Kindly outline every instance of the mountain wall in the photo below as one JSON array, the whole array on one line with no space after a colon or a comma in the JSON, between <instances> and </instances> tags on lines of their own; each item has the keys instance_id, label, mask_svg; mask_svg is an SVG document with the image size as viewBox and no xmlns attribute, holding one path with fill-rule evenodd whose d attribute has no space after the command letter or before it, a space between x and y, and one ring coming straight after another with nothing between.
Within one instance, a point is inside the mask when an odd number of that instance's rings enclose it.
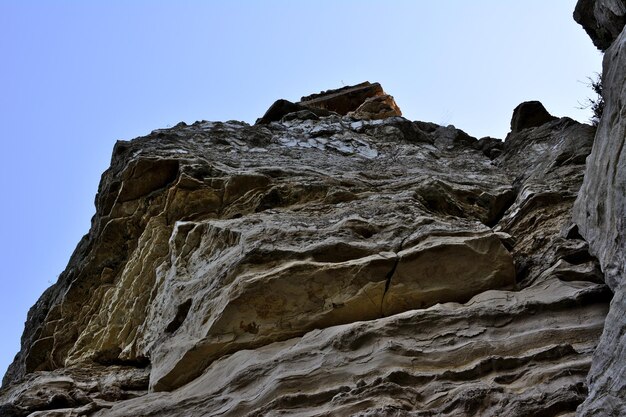
<instances>
[{"instance_id":1,"label":"mountain wall","mask_svg":"<svg viewBox=\"0 0 626 417\"><path fill-rule=\"evenodd\" d=\"M604 80L607 108L598 128L550 115L540 102L523 103L515 109L506 141L473 137L454 127L406 120L394 100L375 82L305 96L297 103L279 99L255 125L233 121L184 123L115 145L110 167L101 178L91 230L80 242L63 273L30 310L19 352L4 378L0 396L0 416L336 416L556 416L581 415L617 415L624 410L623 340L624 202L623 148L621 35L612 41L605 57ZM604 43L615 30L614 2L580 2L576 14L589 17Z\"/></svg>"},{"instance_id":2,"label":"mountain wall","mask_svg":"<svg viewBox=\"0 0 626 417\"><path fill-rule=\"evenodd\" d=\"M585 28L596 45L605 50L602 79L605 104L604 112L599 124L592 152L588 159L584 182L574 207L573 216L582 235L589 243L591 251L600 261L608 285L615 294L601 341L594 357L593 365L589 376L590 396L581 408L580 415L626 415L626 290L626 152L624 148L626 140L626 42L626 33L623 29L626 22L626 1L580 1L576 9L590 9L586 19L577 19Z\"/></svg>"}]
</instances>

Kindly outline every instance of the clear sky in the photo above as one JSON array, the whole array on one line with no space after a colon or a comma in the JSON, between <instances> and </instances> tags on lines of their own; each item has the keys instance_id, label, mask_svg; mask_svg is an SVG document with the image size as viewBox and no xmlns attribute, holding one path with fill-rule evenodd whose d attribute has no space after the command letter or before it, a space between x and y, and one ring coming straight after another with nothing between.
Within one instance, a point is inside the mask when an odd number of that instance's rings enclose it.
<instances>
[{"instance_id":1,"label":"clear sky","mask_svg":"<svg viewBox=\"0 0 626 417\"><path fill-rule=\"evenodd\" d=\"M117 139L129 139L182 121L239 119L252 123L278 98L297 100L303 95L368 80L377 81L395 98L406 118L454 125L474 136L505 137L513 108L522 101L539 99L552 114L587 121L590 111L576 108L592 93L584 81L601 69L601 58L582 29L571 18L576 0L461 0L369 1L365 0L267 1L172 1L145 0L57 1L0 0L0 137L2 146L0 219L3 223L0 245L0 370L2 374L17 351L28 309L63 270L77 242L88 231L100 174L108 167L113 144Z\"/></svg>"}]
</instances>

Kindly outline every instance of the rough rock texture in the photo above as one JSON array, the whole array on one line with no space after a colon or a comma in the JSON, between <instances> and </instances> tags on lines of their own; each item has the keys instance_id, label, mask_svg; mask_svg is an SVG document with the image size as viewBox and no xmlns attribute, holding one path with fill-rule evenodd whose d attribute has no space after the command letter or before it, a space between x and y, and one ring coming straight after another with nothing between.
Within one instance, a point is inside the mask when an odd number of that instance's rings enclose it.
<instances>
[{"instance_id":1,"label":"rough rock texture","mask_svg":"<svg viewBox=\"0 0 626 417\"><path fill-rule=\"evenodd\" d=\"M279 121L284 117L307 119L315 119L321 116L328 116L332 114L332 112L321 108L309 107L294 103L284 99L280 99L275 101L261 118L257 119L256 124L267 124L271 122Z\"/></svg>"},{"instance_id":2,"label":"rough rock texture","mask_svg":"<svg viewBox=\"0 0 626 417\"><path fill-rule=\"evenodd\" d=\"M586 398L586 378L612 295L602 281L598 264L570 222L570 209L583 179L584 163L592 144L594 128L563 118L510 134L505 145L490 138L478 141L459 129L394 117L376 121L336 115L321 117L298 109L264 125L250 126L242 122L180 124L115 146L111 166L102 176L91 231L81 241L63 274L30 311L20 351L4 379L0 399L5 414L43 416L299 415L424 416L489 415L567 415Z\"/></svg>"},{"instance_id":3,"label":"rough rock texture","mask_svg":"<svg viewBox=\"0 0 626 417\"><path fill-rule=\"evenodd\" d=\"M395 116L401 116L402 114L393 97L387 94L368 98L354 111L348 113L348 116L360 119L382 119Z\"/></svg>"},{"instance_id":4,"label":"rough rock texture","mask_svg":"<svg viewBox=\"0 0 626 417\"><path fill-rule=\"evenodd\" d=\"M284 99L280 99L273 103L263 116L257 120L255 124L265 124L282 120L288 121L295 119L305 120L334 115L348 115L357 119L381 119L402 115L401 111L395 102L392 96L386 94L379 83L370 83L366 81L354 86L347 86L339 89L329 90L303 97L300 102L294 103Z\"/></svg>"},{"instance_id":5,"label":"rough rock texture","mask_svg":"<svg viewBox=\"0 0 626 417\"><path fill-rule=\"evenodd\" d=\"M626 106L626 31L622 30L625 22L621 19L621 33L608 48L604 57L602 79L605 104L604 112L599 124L592 152L588 159L584 183L574 208L574 218L582 235L589 243L591 251L600 261L608 285L615 293L605 329L589 375L590 396L580 410L580 415L626 415L626 321L626 239ZM594 2L583 2L576 7L591 7L595 10L606 10L621 2L598 1ZM604 32L613 34L618 31L617 20L602 20L600 16L595 16ZM601 35L592 34L592 38L596 43L604 39Z\"/></svg>"},{"instance_id":6,"label":"rough rock texture","mask_svg":"<svg viewBox=\"0 0 626 417\"><path fill-rule=\"evenodd\" d=\"M573 16L576 21L581 24L592 40L595 46L604 52L611 44L620 34L626 22L626 0L579 0L576 5Z\"/></svg>"},{"instance_id":7,"label":"rough rock texture","mask_svg":"<svg viewBox=\"0 0 626 417\"><path fill-rule=\"evenodd\" d=\"M530 101L519 104L514 110L510 126L512 132L519 132L525 129L539 126L556 119L556 117L550 115L541 102L537 101Z\"/></svg>"},{"instance_id":8,"label":"rough rock texture","mask_svg":"<svg viewBox=\"0 0 626 417\"><path fill-rule=\"evenodd\" d=\"M341 115L345 115L359 108L367 99L385 95L384 91L379 83L371 83L367 81L354 86L348 86L338 89L329 90L307 96L302 97L298 104L308 107L319 108L334 112Z\"/></svg>"},{"instance_id":9,"label":"rough rock texture","mask_svg":"<svg viewBox=\"0 0 626 417\"><path fill-rule=\"evenodd\" d=\"M149 376L149 369L137 367L90 365L83 365L79 367L71 367L60 369L54 372L36 372L28 374L22 383L3 389L2 396L4 401L0 406L0 416L9 417L59 415L63 416L72 415L89 415L100 409L112 407L117 402L147 395Z\"/></svg>"}]
</instances>

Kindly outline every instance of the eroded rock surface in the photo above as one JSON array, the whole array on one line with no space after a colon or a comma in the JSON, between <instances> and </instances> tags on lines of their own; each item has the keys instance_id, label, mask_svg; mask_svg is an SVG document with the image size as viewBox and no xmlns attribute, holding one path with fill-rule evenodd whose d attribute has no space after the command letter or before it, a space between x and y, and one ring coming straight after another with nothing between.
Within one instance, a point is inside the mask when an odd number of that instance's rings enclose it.
<instances>
[{"instance_id":1,"label":"eroded rock surface","mask_svg":"<svg viewBox=\"0 0 626 417\"><path fill-rule=\"evenodd\" d=\"M578 7L593 7L594 11L621 10L621 19L594 15L602 33L613 34L608 40L612 42L604 57L602 78L605 109L599 124L592 152L588 159L584 182L574 208L574 218L582 235L589 242L590 250L600 260L606 281L615 294L600 343L589 375L590 395L579 411L584 416L626 415L626 323L624 319L626 315L626 148L626 113L624 105L626 101L626 33L623 29L626 6L620 1L599 1L595 2L579 2Z\"/></svg>"},{"instance_id":2,"label":"eroded rock surface","mask_svg":"<svg viewBox=\"0 0 626 417\"><path fill-rule=\"evenodd\" d=\"M302 97L298 104L309 107L318 108L334 112L341 115L345 115L357 109L367 100L376 97L386 95L380 83L371 83L366 81L353 86L348 86L337 89L328 90Z\"/></svg>"},{"instance_id":3,"label":"eroded rock surface","mask_svg":"<svg viewBox=\"0 0 626 417\"><path fill-rule=\"evenodd\" d=\"M384 119L389 117L400 116L402 115L401 111L395 102L394 98L387 94L377 96L368 98L355 110L350 112L346 115L360 119Z\"/></svg>"},{"instance_id":4,"label":"eroded rock surface","mask_svg":"<svg viewBox=\"0 0 626 417\"><path fill-rule=\"evenodd\" d=\"M620 34L626 22L626 1L622 0L579 0L576 5L573 17L582 26L588 34L596 47L603 51L607 49Z\"/></svg>"},{"instance_id":5,"label":"eroded rock surface","mask_svg":"<svg viewBox=\"0 0 626 417\"><path fill-rule=\"evenodd\" d=\"M385 93L379 83L371 83L367 81L353 86L347 86L339 89L329 90L303 97L300 102L294 103L284 99L280 99L273 103L263 116L257 120L255 124L266 124L283 120L287 121L295 119L306 120L312 120L331 115L348 115L356 119L382 119L395 116L401 116L402 114L393 97Z\"/></svg>"},{"instance_id":6,"label":"eroded rock surface","mask_svg":"<svg viewBox=\"0 0 626 417\"><path fill-rule=\"evenodd\" d=\"M602 281L597 261L589 255L585 241L573 230L569 212L582 180L585 159L591 148L594 128L563 118L510 134L505 144L489 137L479 141L459 129L395 117L373 120L304 114L299 110L264 124L202 122L154 131L146 137L116 144L110 169L102 175L92 227L74 253L66 271L30 311L21 350L4 379L0 402L5 409L41 415L273 415L283 412L293 415L504 415L572 413L586 397L586 377L611 296ZM107 383L86 387L79 370L89 370L94 380L107 380L133 368L144 381L132 390L120 382L118 397L107 396ZM57 403L48 382L60 379L65 400Z\"/></svg>"}]
</instances>

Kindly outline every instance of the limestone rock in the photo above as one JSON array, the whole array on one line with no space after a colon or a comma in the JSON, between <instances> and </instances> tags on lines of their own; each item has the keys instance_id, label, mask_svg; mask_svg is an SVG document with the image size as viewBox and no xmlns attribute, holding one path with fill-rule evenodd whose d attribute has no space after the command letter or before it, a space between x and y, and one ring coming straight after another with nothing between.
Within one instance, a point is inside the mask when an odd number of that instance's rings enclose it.
<instances>
[{"instance_id":1,"label":"limestone rock","mask_svg":"<svg viewBox=\"0 0 626 417\"><path fill-rule=\"evenodd\" d=\"M36 372L29 374L21 384L3 389L2 394L5 403L0 405L0 415L10 417L58 415L65 416L72 416L91 415L99 409L109 408L116 402L144 396L148 390L149 368L126 367L114 365L106 366L90 365L86 366L64 368L53 373L49 372Z\"/></svg>"},{"instance_id":2,"label":"limestone rock","mask_svg":"<svg viewBox=\"0 0 626 417\"><path fill-rule=\"evenodd\" d=\"M244 416L281 414L315 416L340 415L405 416L462 415L500 416L557 415L574 409L585 397L584 377L589 366L595 339L602 326L606 305L600 296L602 286L554 281L518 292L487 291L466 304L449 303L412 311L377 320L359 322L312 331L303 336L249 351L240 351L214 362L201 377L173 393L153 393L138 399L121 402L96 416L119 417L133 415L169 416L184 412L190 416L213 415ZM578 303L576 318L572 318L571 308Z\"/></svg>"},{"instance_id":3,"label":"limestone rock","mask_svg":"<svg viewBox=\"0 0 626 417\"><path fill-rule=\"evenodd\" d=\"M506 143L475 139L459 129L392 117L365 120L336 114L323 115L288 109L253 127L236 121L183 123L115 146L111 166L102 176L91 230L80 243L63 274L30 311L20 351L3 380L0 410L18 415L188 415L458 415L565 415L586 399L586 378L612 295L599 278L598 265L581 236L573 231L569 212L583 179L585 158L592 147L594 128L565 118L511 133ZM484 149L500 149L499 156Z\"/></svg>"},{"instance_id":4,"label":"limestone rock","mask_svg":"<svg viewBox=\"0 0 626 417\"><path fill-rule=\"evenodd\" d=\"M573 14L575 21L579 23L585 30L590 37L596 47L603 51L607 49L616 38L618 37L626 23L626 1L622 0L578 0Z\"/></svg>"},{"instance_id":5,"label":"limestone rock","mask_svg":"<svg viewBox=\"0 0 626 417\"><path fill-rule=\"evenodd\" d=\"M626 31L622 31L606 51L603 62L603 89L605 109L597 130L592 152L588 158L584 182L574 207L573 216L581 234L589 243L590 251L599 259L607 283L615 294L602 338L595 356L589 377L590 395L580 410L580 415L626 415L626 370L623 365L626 361L626 324L623 319L626 315L626 153L626 119L624 115L623 104L626 99ZM613 33L613 22L598 21L605 33ZM609 6L610 2L597 2L594 10Z\"/></svg>"},{"instance_id":6,"label":"limestone rock","mask_svg":"<svg viewBox=\"0 0 626 417\"><path fill-rule=\"evenodd\" d=\"M556 119L555 117L549 114L540 101L530 101L526 102L523 102L514 109L511 121L511 132L518 132L524 129L536 127Z\"/></svg>"},{"instance_id":7,"label":"limestone rock","mask_svg":"<svg viewBox=\"0 0 626 417\"><path fill-rule=\"evenodd\" d=\"M626 52L626 34L622 33L605 55L603 70L603 82L605 86L605 109L597 131L593 149L588 159L584 183L574 209L574 218L579 226L580 232L590 244L592 250L598 257L607 276L607 282L613 290L617 290L625 282L626 270L626 253L625 249L626 220L626 154L623 150L626 145L626 122L622 114L621 104L624 99L624 88L626 84L626 74L623 69L626 62L621 56Z\"/></svg>"}]
</instances>

